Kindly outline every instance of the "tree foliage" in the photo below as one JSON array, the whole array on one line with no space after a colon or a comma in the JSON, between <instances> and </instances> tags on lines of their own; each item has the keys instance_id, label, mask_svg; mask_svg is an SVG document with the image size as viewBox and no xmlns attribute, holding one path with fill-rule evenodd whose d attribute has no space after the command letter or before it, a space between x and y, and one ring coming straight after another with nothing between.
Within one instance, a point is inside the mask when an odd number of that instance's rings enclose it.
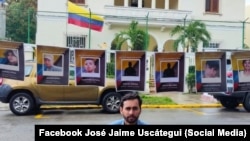
<instances>
[{"instance_id":1,"label":"tree foliage","mask_svg":"<svg viewBox=\"0 0 250 141\"><path fill-rule=\"evenodd\" d=\"M188 91L190 93L192 93L193 89L195 86L195 76L196 78L195 73L188 73L185 78L186 83L187 81Z\"/></svg>"},{"instance_id":2,"label":"tree foliage","mask_svg":"<svg viewBox=\"0 0 250 141\"><path fill-rule=\"evenodd\" d=\"M175 50L177 50L180 43L182 45L183 49L184 51L185 49L188 53L189 52L190 48L192 52L196 52L199 44L201 41L203 44L203 46L208 46L210 39L211 41L211 36L209 32L207 31L206 26L203 22L199 21L191 21L187 26L183 25L184 26L179 25L177 26L170 32L171 36L173 36L177 34L179 34L179 37L175 40L174 45Z\"/></svg>"},{"instance_id":3,"label":"tree foliage","mask_svg":"<svg viewBox=\"0 0 250 141\"><path fill-rule=\"evenodd\" d=\"M120 31L120 32L116 34L115 39L116 48L117 50L121 50L121 47L123 43L128 42L128 47L132 50L144 50L146 49L145 45L146 47L148 40L148 35L145 31L138 28L138 22L136 21L132 21L129 26L129 29L125 31Z\"/></svg>"},{"instance_id":4,"label":"tree foliage","mask_svg":"<svg viewBox=\"0 0 250 141\"><path fill-rule=\"evenodd\" d=\"M6 13L6 37L9 38L14 41L23 42L35 43L36 25L36 18L37 0L18 0L20 1L14 0L11 0L7 1L9 5L7 8Z\"/></svg>"}]
</instances>

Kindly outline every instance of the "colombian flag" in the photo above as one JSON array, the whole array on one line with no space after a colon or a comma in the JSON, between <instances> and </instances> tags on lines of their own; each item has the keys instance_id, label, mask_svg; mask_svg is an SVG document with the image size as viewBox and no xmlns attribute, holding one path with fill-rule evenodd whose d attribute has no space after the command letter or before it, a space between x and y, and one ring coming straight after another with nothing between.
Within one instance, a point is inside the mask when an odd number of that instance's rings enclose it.
<instances>
[{"instance_id":1,"label":"colombian flag","mask_svg":"<svg viewBox=\"0 0 250 141\"><path fill-rule=\"evenodd\" d=\"M81 7L80 7L73 3L69 1L68 2L68 23L71 24L76 25L82 27L89 28L93 30L101 32L103 27L104 19L103 17L96 15L92 14L87 10Z\"/></svg>"}]
</instances>

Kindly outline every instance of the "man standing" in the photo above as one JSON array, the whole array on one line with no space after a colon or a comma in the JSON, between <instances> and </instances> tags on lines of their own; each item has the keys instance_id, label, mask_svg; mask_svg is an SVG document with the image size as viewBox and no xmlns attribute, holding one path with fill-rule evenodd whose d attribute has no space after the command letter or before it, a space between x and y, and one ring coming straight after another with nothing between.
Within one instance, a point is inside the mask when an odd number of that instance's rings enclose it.
<instances>
[{"instance_id":1,"label":"man standing","mask_svg":"<svg viewBox=\"0 0 250 141\"><path fill-rule=\"evenodd\" d=\"M117 120L111 123L111 125L145 125L146 123L140 120L139 119L140 113L141 115L141 111L142 99L141 98L137 92L129 92L123 96L121 100L120 109L120 113L123 117L123 119Z\"/></svg>"}]
</instances>

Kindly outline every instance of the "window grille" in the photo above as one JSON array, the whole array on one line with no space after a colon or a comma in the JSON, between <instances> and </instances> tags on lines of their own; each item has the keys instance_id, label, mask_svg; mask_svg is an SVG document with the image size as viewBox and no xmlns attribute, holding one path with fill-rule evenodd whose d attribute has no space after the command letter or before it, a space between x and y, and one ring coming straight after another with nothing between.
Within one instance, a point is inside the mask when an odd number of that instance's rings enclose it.
<instances>
[{"instance_id":1,"label":"window grille","mask_svg":"<svg viewBox=\"0 0 250 141\"><path fill-rule=\"evenodd\" d=\"M70 49L70 61L73 62L74 60L74 48L85 48L86 46L86 40L87 36L85 35L67 35L67 47L71 48Z\"/></svg>"}]
</instances>

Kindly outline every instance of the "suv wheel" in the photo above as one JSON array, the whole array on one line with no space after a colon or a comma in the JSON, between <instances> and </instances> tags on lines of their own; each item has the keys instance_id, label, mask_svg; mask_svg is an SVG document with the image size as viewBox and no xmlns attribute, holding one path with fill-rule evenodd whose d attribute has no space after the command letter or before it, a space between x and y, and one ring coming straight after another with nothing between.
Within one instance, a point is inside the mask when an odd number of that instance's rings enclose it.
<instances>
[{"instance_id":1,"label":"suv wheel","mask_svg":"<svg viewBox=\"0 0 250 141\"><path fill-rule=\"evenodd\" d=\"M250 112L250 93L248 93L245 98L244 103L243 101L243 106L246 111Z\"/></svg>"},{"instance_id":2,"label":"suv wheel","mask_svg":"<svg viewBox=\"0 0 250 141\"><path fill-rule=\"evenodd\" d=\"M102 102L102 106L104 111L110 113L118 113L119 111L120 103L121 99L121 95L119 93L113 92L109 92L111 93L106 94L103 99Z\"/></svg>"},{"instance_id":3,"label":"suv wheel","mask_svg":"<svg viewBox=\"0 0 250 141\"><path fill-rule=\"evenodd\" d=\"M25 115L29 114L33 111L35 106L34 105L34 101L30 95L26 93L19 93L15 94L15 95L11 97L9 104L10 110L16 115Z\"/></svg>"},{"instance_id":4,"label":"suv wheel","mask_svg":"<svg viewBox=\"0 0 250 141\"><path fill-rule=\"evenodd\" d=\"M221 105L228 109L234 109L238 106L239 106L240 103L239 103L237 99L227 98L223 98L225 99L220 99L220 103L223 104Z\"/></svg>"}]
</instances>

